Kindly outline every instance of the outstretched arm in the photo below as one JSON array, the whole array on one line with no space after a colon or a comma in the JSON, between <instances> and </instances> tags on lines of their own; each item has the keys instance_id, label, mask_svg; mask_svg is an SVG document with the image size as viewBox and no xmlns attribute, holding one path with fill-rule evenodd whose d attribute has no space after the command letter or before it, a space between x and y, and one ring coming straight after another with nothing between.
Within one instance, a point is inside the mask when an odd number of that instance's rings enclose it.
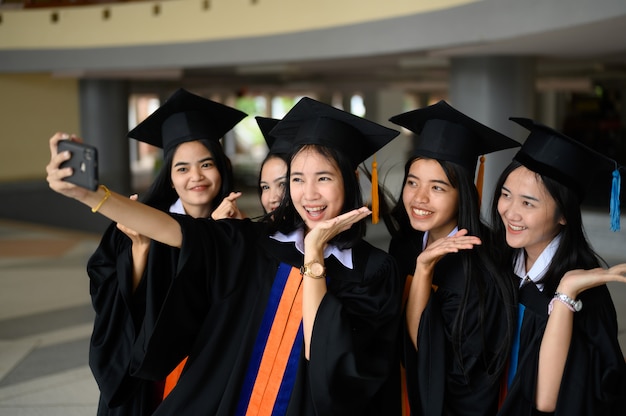
<instances>
[{"instance_id":1,"label":"outstretched arm","mask_svg":"<svg viewBox=\"0 0 626 416\"><path fill-rule=\"evenodd\" d=\"M418 330L423 312L430 298L434 269L435 266L442 257L449 253L453 253L463 250L472 249L474 245L481 244L481 240L477 237L467 235L468 231L465 229L461 229L453 236L438 239L432 244L427 247L416 259L416 267L409 292L406 309L406 324L409 335L413 344L417 349L417 342Z\"/></svg>"},{"instance_id":2,"label":"outstretched arm","mask_svg":"<svg viewBox=\"0 0 626 416\"><path fill-rule=\"evenodd\" d=\"M570 345L572 337L574 314L565 304L559 301L555 301L545 329L540 349L538 375L536 390L536 409L545 412L551 412L555 411L560 387ZM567 272L560 281L557 292L564 294L572 299L576 299L583 292L588 289L599 286L611 281L626 283L626 262L607 269L598 268L590 270L575 270Z\"/></svg>"},{"instance_id":3,"label":"outstretched arm","mask_svg":"<svg viewBox=\"0 0 626 416\"><path fill-rule=\"evenodd\" d=\"M49 141L51 156L50 161L46 168L47 174L47 180L51 189L58 193L76 200L94 209L98 207L97 212L116 222L121 223L139 233L152 239L174 247L180 247L182 243L182 232L178 223L166 213L127 198L114 192L109 192L101 187L94 191L79 187L63 180L72 174L72 168L60 168L61 163L71 158L69 152L57 153L57 145L60 140L69 139L69 135L62 133L56 133Z\"/></svg>"}]
</instances>

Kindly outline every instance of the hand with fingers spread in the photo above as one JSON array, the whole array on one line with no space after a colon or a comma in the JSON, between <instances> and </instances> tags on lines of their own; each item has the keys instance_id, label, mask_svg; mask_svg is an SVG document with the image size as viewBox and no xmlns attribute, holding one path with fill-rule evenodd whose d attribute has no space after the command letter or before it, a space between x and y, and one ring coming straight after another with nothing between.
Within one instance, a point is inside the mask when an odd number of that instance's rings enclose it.
<instances>
[{"instance_id":1,"label":"hand with fingers spread","mask_svg":"<svg viewBox=\"0 0 626 416\"><path fill-rule=\"evenodd\" d=\"M327 243L333 238L342 232L347 230L354 224L367 217L372 212L366 207L362 207L337 216L338 217L322 222L309 231L305 238L305 253L306 255L307 248L314 247L322 251Z\"/></svg>"},{"instance_id":2,"label":"hand with fingers spread","mask_svg":"<svg viewBox=\"0 0 626 416\"><path fill-rule=\"evenodd\" d=\"M598 268L587 270L572 270L566 273L561 280L557 289L557 292L566 294L573 299L586 290L611 282L619 282L626 283L626 263L621 263L606 269L602 268Z\"/></svg>"},{"instance_id":3,"label":"hand with fingers spread","mask_svg":"<svg viewBox=\"0 0 626 416\"><path fill-rule=\"evenodd\" d=\"M461 250L466 250L471 249L476 245L481 245L481 240L477 237L467 235L468 231L466 229L462 229L453 235L439 239L427 246L420 254L417 258L416 265L416 274L420 268L428 270L434 268L435 264L446 254L459 252Z\"/></svg>"},{"instance_id":4,"label":"hand with fingers spread","mask_svg":"<svg viewBox=\"0 0 626 416\"><path fill-rule=\"evenodd\" d=\"M236 202L238 198L242 196L242 192L231 192L212 213L210 217L215 220L227 218L238 219L242 219L246 217L239 209Z\"/></svg>"}]
</instances>

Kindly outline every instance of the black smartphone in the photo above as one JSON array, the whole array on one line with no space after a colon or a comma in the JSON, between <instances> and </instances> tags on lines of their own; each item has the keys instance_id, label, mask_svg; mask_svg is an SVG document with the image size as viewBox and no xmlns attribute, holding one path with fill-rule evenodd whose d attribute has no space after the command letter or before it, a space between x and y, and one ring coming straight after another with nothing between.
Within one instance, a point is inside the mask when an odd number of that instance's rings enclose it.
<instances>
[{"instance_id":1,"label":"black smartphone","mask_svg":"<svg viewBox=\"0 0 626 416\"><path fill-rule=\"evenodd\" d=\"M70 151L72 157L60 165L61 168L69 167L73 167L73 174L64 180L93 191L97 189L98 185L98 155L97 148L94 146L69 140L63 140L58 142L57 149L59 153L65 151Z\"/></svg>"}]
</instances>

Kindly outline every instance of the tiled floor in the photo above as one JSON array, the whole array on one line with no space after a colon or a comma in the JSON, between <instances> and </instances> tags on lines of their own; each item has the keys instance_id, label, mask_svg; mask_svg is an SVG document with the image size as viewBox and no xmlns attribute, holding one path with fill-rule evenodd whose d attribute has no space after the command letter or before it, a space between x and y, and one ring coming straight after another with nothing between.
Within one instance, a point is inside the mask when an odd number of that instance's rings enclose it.
<instances>
[{"instance_id":1,"label":"tiled floor","mask_svg":"<svg viewBox=\"0 0 626 416\"><path fill-rule=\"evenodd\" d=\"M0 220L0 415L23 416L45 415L50 416L95 415L98 391L87 364L87 353L93 315L90 303L85 266L87 259L97 246L100 237L96 235ZM616 234L608 231L608 216L589 211L583 216L589 237L597 251L611 264L626 262L626 230ZM610 285L620 322L620 340L622 347L626 352L626 285ZM387 239L383 224L379 224L368 231L370 242L386 249Z\"/></svg>"},{"instance_id":2,"label":"tiled floor","mask_svg":"<svg viewBox=\"0 0 626 416\"><path fill-rule=\"evenodd\" d=\"M93 316L85 271L86 260L96 247L99 236L0 220L0 415L95 415L98 391L87 364L87 354Z\"/></svg>"}]
</instances>

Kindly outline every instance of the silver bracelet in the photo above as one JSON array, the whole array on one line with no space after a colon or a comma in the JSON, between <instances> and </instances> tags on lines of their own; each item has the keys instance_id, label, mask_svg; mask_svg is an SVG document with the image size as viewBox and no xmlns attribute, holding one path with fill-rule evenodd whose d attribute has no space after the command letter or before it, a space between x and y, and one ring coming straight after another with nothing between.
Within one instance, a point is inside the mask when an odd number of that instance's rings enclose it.
<instances>
[{"instance_id":1,"label":"silver bracelet","mask_svg":"<svg viewBox=\"0 0 626 416\"><path fill-rule=\"evenodd\" d=\"M566 295L562 293L556 292L553 298L550 302L548 306L548 315L550 315L552 311L553 307L554 301L559 301L566 305L571 312L579 312L582 308L582 301L579 299L575 300Z\"/></svg>"}]
</instances>

